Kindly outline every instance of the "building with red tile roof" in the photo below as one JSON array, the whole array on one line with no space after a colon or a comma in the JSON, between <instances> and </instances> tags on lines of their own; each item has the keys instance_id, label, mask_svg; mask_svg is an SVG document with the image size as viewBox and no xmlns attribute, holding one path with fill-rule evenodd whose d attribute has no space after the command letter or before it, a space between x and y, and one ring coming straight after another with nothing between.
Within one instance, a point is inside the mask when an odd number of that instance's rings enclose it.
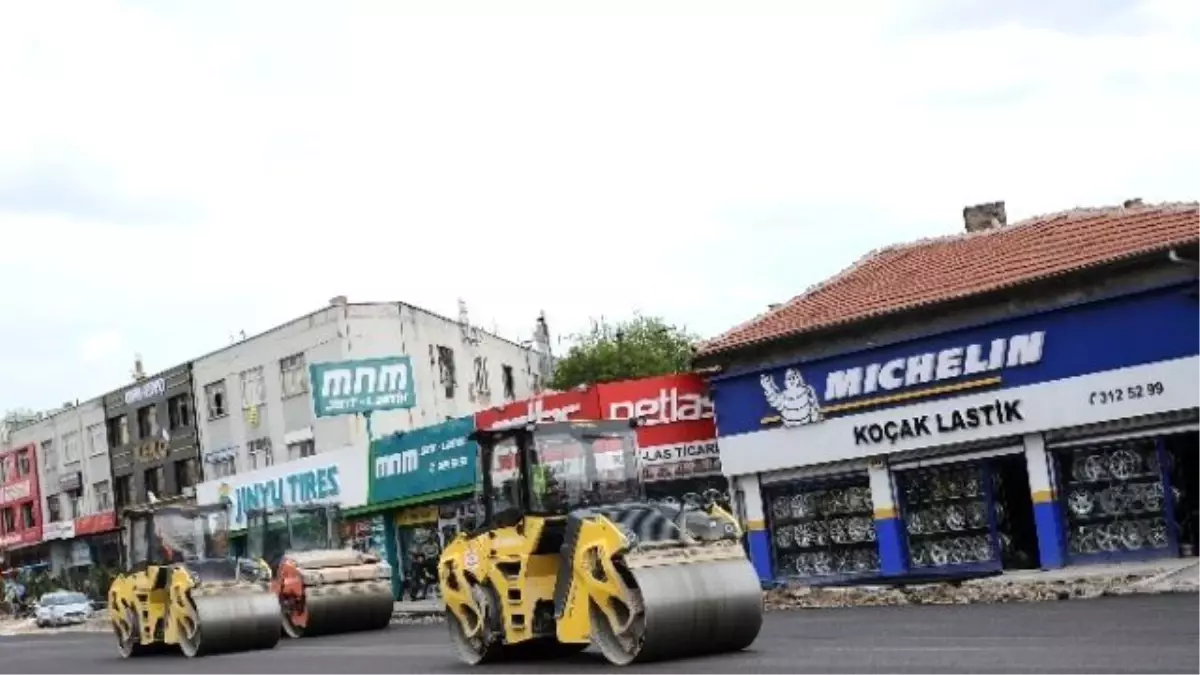
<instances>
[{"instance_id":1,"label":"building with red tile roof","mask_svg":"<svg viewBox=\"0 0 1200 675\"><path fill-rule=\"evenodd\" d=\"M1004 203L987 204L963 209L968 231L960 234L895 245L872 251L847 269L786 302L697 346L697 357L708 362L721 355L851 323L903 313L1042 281L1178 248L1195 247L1200 240L1200 213L1197 202L1148 204L1133 199L1122 206L1076 209L1034 217L1011 225L1004 224Z\"/></svg>"}]
</instances>

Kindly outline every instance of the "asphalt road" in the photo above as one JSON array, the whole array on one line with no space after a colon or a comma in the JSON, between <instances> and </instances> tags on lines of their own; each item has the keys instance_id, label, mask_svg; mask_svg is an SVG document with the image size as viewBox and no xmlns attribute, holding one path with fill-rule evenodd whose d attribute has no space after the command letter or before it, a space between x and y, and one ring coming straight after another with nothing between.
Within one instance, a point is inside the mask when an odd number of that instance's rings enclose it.
<instances>
[{"instance_id":1,"label":"asphalt road","mask_svg":"<svg viewBox=\"0 0 1200 675\"><path fill-rule=\"evenodd\" d=\"M850 608L769 613L759 640L746 652L627 668L626 672L694 673L898 672L915 673L965 672L1098 673L1195 673L1200 671L1200 613L1195 593L1024 604ZM561 661L508 664L472 669L458 662L451 654L444 624L396 625L385 631L281 642L277 649L190 659L174 654L122 660L116 656L114 638L108 633L66 633L0 638L0 673L227 673L333 673L566 672L612 672L600 655L589 651Z\"/></svg>"}]
</instances>

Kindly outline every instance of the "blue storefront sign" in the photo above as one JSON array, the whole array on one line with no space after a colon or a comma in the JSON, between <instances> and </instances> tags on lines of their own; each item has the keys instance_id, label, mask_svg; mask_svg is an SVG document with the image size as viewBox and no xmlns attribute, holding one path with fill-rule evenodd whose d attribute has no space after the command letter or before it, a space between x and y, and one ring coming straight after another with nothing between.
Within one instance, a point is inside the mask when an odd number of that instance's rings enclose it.
<instances>
[{"instance_id":1,"label":"blue storefront sign","mask_svg":"<svg viewBox=\"0 0 1200 675\"><path fill-rule=\"evenodd\" d=\"M474 416L467 416L431 426L394 434L371 443L369 503L378 504L409 499L441 492L474 487L476 480L478 444L467 438L475 429Z\"/></svg>"},{"instance_id":2,"label":"blue storefront sign","mask_svg":"<svg viewBox=\"0 0 1200 675\"><path fill-rule=\"evenodd\" d=\"M368 413L376 411L411 408L417 404L410 357L405 356L310 364L310 380L315 414L319 417Z\"/></svg>"},{"instance_id":3,"label":"blue storefront sign","mask_svg":"<svg viewBox=\"0 0 1200 675\"><path fill-rule=\"evenodd\" d=\"M1195 300L1173 287L1013 319L982 326L809 362L713 378L713 391L719 437L735 436L774 427L799 427L834 418L930 400L1022 386L1196 355L1200 321ZM983 415L985 411L968 411L965 415ZM955 424L952 410L946 424Z\"/></svg>"}]
</instances>

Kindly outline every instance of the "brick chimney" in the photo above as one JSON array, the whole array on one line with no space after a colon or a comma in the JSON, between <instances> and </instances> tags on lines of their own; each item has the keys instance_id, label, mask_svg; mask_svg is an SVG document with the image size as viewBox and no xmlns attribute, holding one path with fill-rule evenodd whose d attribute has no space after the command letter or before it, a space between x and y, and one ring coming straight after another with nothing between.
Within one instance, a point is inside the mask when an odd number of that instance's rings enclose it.
<instances>
[{"instance_id":1,"label":"brick chimney","mask_svg":"<svg viewBox=\"0 0 1200 675\"><path fill-rule=\"evenodd\" d=\"M966 232L976 232L1006 226L1006 210L1004 201L999 201L964 207L963 216Z\"/></svg>"}]
</instances>

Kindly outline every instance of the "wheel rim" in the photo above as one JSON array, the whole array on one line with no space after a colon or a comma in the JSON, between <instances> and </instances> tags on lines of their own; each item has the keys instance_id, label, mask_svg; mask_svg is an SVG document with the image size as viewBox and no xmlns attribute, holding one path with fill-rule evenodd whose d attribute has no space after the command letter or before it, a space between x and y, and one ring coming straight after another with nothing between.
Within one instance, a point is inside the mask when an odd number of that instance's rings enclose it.
<instances>
[{"instance_id":1,"label":"wheel rim","mask_svg":"<svg viewBox=\"0 0 1200 675\"><path fill-rule=\"evenodd\" d=\"M195 657L199 652L202 640L201 633L201 628L192 616L182 616L177 621L177 629L180 648L184 655L190 658Z\"/></svg>"},{"instance_id":2,"label":"wheel rim","mask_svg":"<svg viewBox=\"0 0 1200 675\"><path fill-rule=\"evenodd\" d=\"M477 665L485 659L488 651L481 631L479 637L469 638L459 619L453 612L446 611L446 619L452 642L460 657L464 661L470 665Z\"/></svg>"},{"instance_id":3,"label":"wheel rim","mask_svg":"<svg viewBox=\"0 0 1200 675\"><path fill-rule=\"evenodd\" d=\"M632 663L640 654L645 632L644 616L632 617L622 632L618 633L602 610L593 603L589 608L592 640L606 658L615 665L622 666Z\"/></svg>"},{"instance_id":4,"label":"wheel rim","mask_svg":"<svg viewBox=\"0 0 1200 675\"><path fill-rule=\"evenodd\" d=\"M304 628L294 623L292 612L287 606L281 608L282 623L283 631L289 638L298 639L304 636Z\"/></svg>"},{"instance_id":5,"label":"wheel rim","mask_svg":"<svg viewBox=\"0 0 1200 675\"><path fill-rule=\"evenodd\" d=\"M132 655L134 650L135 632L132 613L127 609L124 614L125 618L125 624L117 620L112 621L113 627L118 639L118 648L120 656L124 658L128 658Z\"/></svg>"}]
</instances>

